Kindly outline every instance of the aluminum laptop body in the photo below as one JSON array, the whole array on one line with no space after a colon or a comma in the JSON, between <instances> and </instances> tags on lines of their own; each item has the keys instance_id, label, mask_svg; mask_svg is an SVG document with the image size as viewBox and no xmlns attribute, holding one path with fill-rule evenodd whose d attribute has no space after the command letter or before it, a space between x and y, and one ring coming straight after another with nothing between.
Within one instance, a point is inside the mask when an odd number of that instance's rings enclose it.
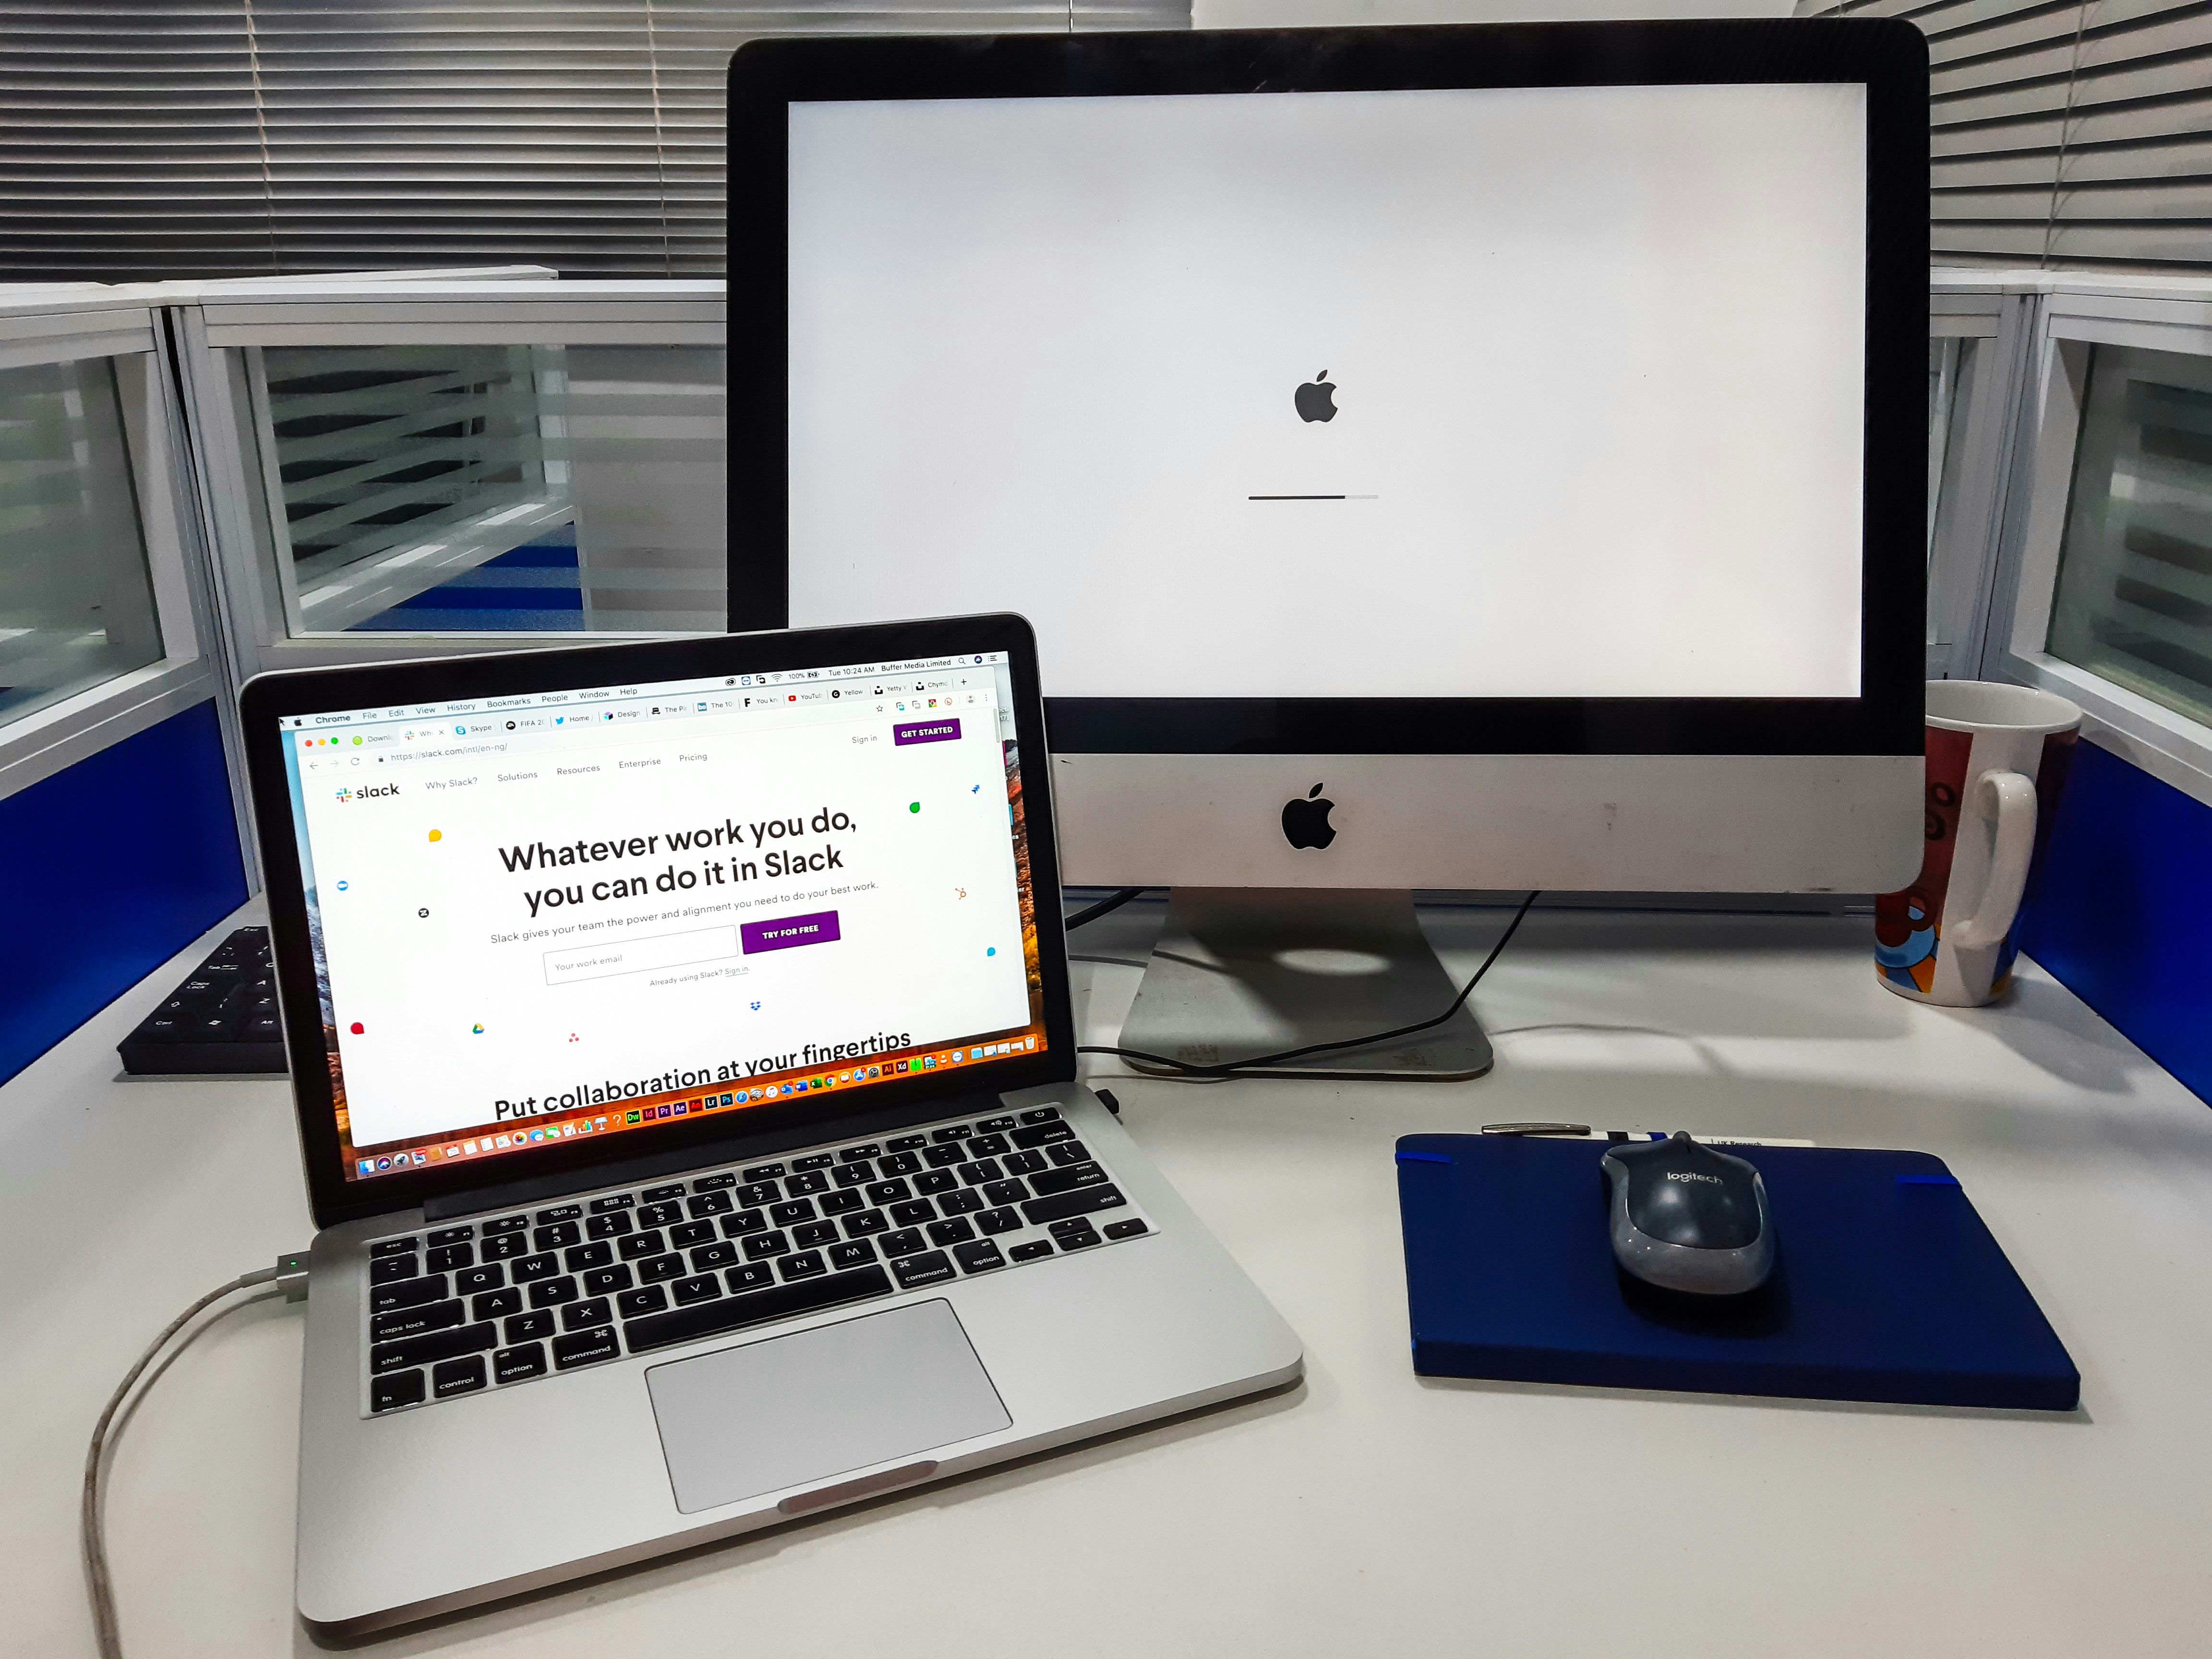
<instances>
[{"instance_id":1,"label":"aluminum laptop body","mask_svg":"<svg viewBox=\"0 0 2212 1659\"><path fill-rule=\"evenodd\" d=\"M316 1225L302 1386L296 1601L317 1632L354 1635L536 1589L1289 1382L1303 1370L1298 1340L1076 1075L1041 700L1029 627L1004 616L286 672L252 681L241 704L307 1184Z\"/></svg>"}]
</instances>

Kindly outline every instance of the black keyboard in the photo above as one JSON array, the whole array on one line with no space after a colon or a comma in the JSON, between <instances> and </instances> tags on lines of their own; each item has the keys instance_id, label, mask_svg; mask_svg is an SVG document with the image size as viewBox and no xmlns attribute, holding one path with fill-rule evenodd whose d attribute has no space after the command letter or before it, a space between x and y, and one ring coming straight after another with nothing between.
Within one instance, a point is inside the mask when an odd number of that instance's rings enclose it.
<instances>
[{"instance_id":1,"label":"black keyboard","mask_svg":"<svg viewBox=\"0 0 2212 1659\"><path fill-rule=\"evenodd\" d=\"M1146 1235L1154 1231L1054 1107L845 1146L395 1235L368 1246L362 1415L380 1414L696 1341L836 1306L917 1291Z\"/></svg>"},{"instance_id":2,"label":"black keyboard","mask_svg":"<svg viewBox=\"0 0 2212 1659\"><path fill-rule=\"evenodd\" d=\"M237 928L168 998L118 1046L125 1070L134 1076L286 1072L287 1062L276 1003L269 933L264 926Z\"/></svg>"}]
</instances>

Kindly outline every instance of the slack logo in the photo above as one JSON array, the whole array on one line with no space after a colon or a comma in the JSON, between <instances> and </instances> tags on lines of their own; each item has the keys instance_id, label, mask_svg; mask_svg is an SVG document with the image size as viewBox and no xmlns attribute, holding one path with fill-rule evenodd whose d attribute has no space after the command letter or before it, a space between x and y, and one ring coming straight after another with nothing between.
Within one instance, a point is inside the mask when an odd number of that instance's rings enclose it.
<instances>
[{"instance_id":1,"label":"slack logo","mask_svg":"<svg viewBox=\"0 0 2212 1659\"><path fill-rule=\"evenodd\" d=\"M368 786L358 789L343 787L337 791L335 798L340 801L358 799L393 796L399 793L397 783L388 783L384 785Z\"/></svg>"}]
</instances>

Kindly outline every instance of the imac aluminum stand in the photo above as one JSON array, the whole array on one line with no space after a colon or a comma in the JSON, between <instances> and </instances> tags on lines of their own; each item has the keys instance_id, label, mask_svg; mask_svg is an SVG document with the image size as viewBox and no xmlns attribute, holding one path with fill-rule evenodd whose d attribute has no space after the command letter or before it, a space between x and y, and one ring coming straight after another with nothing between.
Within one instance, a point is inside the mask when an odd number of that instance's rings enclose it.
<instances>
[{"instance_id":1,"label":"imac aluminum stand","mask_svg":"<svg viewBox=\"0 0 2212 1659\"><path fill-rule=\"evenodd\" d=\"M1401 890L1176 888L1171 890L1168 918L1122 1030L1120 1046L1197 1064L1218 1063L1384 1030L1432 1018L1449 1005L1458 989L1419 930L1410 892ZM1492 1066L1492 1048L1470 1011L1463 1006L1440 1026L1388 1042L1316 1054L1261 1068L1259 1074L1342 1079L1459 1080L1480 1076ZM1171 1076L1169 1067L1131 1060L1134 1069Z\"/></svg>"}]
</instances>

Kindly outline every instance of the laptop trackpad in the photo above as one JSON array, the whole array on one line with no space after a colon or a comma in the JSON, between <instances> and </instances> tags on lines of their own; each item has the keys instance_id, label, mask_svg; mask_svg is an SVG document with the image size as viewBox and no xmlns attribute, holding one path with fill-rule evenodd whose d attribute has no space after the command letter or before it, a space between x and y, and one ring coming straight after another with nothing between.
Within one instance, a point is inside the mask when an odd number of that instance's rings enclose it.
<instances>
[{"instance_id":1,"label":"laptop trackpad","mask_svg":"<svg viewBox=\"0 0 2212 1659\"><path fill-rule=\"evenodd\" d=\"M646 1374L678 1510L687 1514L908 1456L1006 1428L1012 1421L948 1302L933 1300L652 1368Z\"/></svg>"}]
</instances>

